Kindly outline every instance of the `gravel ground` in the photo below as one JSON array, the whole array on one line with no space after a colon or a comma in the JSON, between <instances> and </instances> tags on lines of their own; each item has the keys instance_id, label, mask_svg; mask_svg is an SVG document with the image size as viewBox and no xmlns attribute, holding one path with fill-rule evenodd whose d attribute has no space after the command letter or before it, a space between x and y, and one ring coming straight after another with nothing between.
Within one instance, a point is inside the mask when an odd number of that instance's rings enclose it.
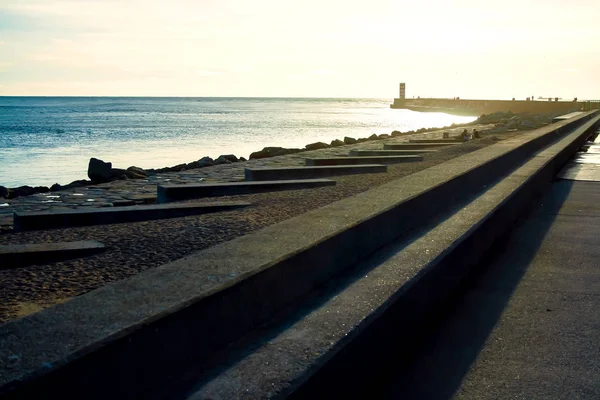
<instances>
[{"instance_id":1,"label":"gravel ground","mask_svg":"<svg viewBox=\"0 0 600 400\"><path fill-rule=\"evenodd\" d=\"M254 206L233 211L165 220L6 234L0 236L0 244L10 244L86 240L98 240L108 247L107 252L89 257L42 265L0 270L0 322L23 316L113 282L180 258L197 251L254 231L385 183L419 171L494 143L494 139L487 137L424 155L424 162L390 165L387 173L334 177L338 185L330 187L227 197L222 200L242 200L251 202ZM200 202L216 200L212 198L200 200Z\"/></svg>"}]
</instances>

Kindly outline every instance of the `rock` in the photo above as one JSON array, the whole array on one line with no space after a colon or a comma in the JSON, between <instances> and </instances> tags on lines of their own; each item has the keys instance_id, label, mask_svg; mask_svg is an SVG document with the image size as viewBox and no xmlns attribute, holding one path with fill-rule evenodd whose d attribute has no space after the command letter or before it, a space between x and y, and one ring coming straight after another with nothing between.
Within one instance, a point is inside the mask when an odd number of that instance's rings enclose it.
<instances>
[{"instance_id":1,"label":"rock","mask_svg":"<svg viewBox=\"0 0 600 400\"><path fill-rule=\"evenodd\" d=\"M229 164L233 162L231 161L223 155L220 156L214 160L214 165Z\"/></svg>"},{"instance_id":2,"label":"rock","mask_svg":"<svg viewBox=\"0 0 600 400\"><path fill-rule=\"evenodd\" d=\"M341 146L345 144L344 142L338 139L336 139L332 141L330 145L332 147L337 147Z\"/></svg>"},{"instance_id":3,"label":"rock","mask_svg":"<svg viewBox=\"0 0 600 400\"><path fill-rule=\"evenodd\" d=\"M368 138L359 138L358 140L357 138L357 143L361 143L365 142L369 140Z\"/></svg>"},{"instance_id":4,"label":"rock","mask_svg":"<svg viewBox=\"0 0 600 400\"><path fill-rule=\"evenodd\" d=\"M299 152L304 151L304 149L294 149L278 147L265 147L262 151L254 152L250 155L250 159L257 159L271 157L288 154L291 154Z\"/></svg>"},{"instance_id":5,"label":"rock","mask_svg":"<svg viewBox=\"0 0 600 400\"><path fill-rule=\"evenodd\" d=\"M3 186L0 186L0 198L7 198L9 194L9 189Z\"/></svg>"},{"instance_id":6,"label":"rock","mask_svg":"<svg viewBox=\"0 0 600 400\"><path fill-rule=\"evenodd\" d=\"M245 161L247 161L247 159L243 157L240 157L239 160L240 162Z\"/></svg>"},{"instance_id":7,"label":"rock","mask_svg":"<svg viewBox=\"0 0 600 400\"><path fill-rule=\"evenodd\" d=\"M110 181L114 177L111 171L112 167L112 163L103 161L95 158L91 158L89 162L88 169L88 176L92 182L97 183L101 183Z\"/></svg>"},{"instance_id":8,"label":"rock","mask_svg":"<svg viewBox=\"0 0 600 400\"><path fill-rule=\"evenodd\" d=\"M378 139L385 139L390 138L390 135L388 134L380 134L378 137Z\"/></svg>"},{"instance_id":9,"label":"rock","mask_svg":"<svg viewBox=\"0 0 600 400\"><path fill-rule=\"evenodd\" d=\"M61 190L64 190L72 188L83 187L92 184L92 182L87 180L77 180L61 187Z\"/></svg>"},{"instance_id":10,"label":"rock","mask_svg":"<svg viewBox=\"0 0 600 400\"><path fill-rule=\"evenodd\" d=\"M197 161L198 168L210 166L214 165L214 160L210 157L206 156Z\"/></svg>"},{"instance_id":11,"label":"rock","mask_svg":"<svg viewBox=\"0 0 600 400\"><path fill-rule=\"evenodd\" d=\"M379 139L378 135L374 133L375 134L373 134L367 138L370 140L377 140Z\"/></svg>"},{"instance_id":12,"label":"rock","mask_svg":"<svg viewBox=\"0 0 600 400\"><path fill-rule=\"evenodd\" d=\"M444 131L446 132L443 132L443 137L444 139L448 139L450 136L449 137L450 133L448 131Z\"/></svg>"},{"instance_id":13,"label":"rock","mask_svg":"<svg viewBox=\"0 0 600 400\"><path fill-rule=\"evenodd\" d=\"M394 130L391 134L392 138L393 137L401 136L402 134L402 132L400 131Z\"/></svg>"},{"instance_id":14,"label":"rock","mask_svg":"<svg viewBox=\"0 0 600 400\"><path fill-rule=\"evenodd\" d=\"M122 179L122 176L126 176L128 180L129 179L144 179L148 176L139 174L133 171L113 168L112 170L111 168L111 176L110 180L118 179Z\"/></svg>"},{"instance_id":15,"label":"rock","mask_svg":"<svg viewBox=\"0 0 600 400\"><path fill-rule=\"evenodd\" d=\"M344 137L344 139L343 140L345 144L353 144L357 143L357 140L353 138L349 137Z\"/></svg>"},{"instance_id":16,"label":"rock","mask_svg":"<svg viewBox=\"0 0 600 400\"><path fill-rule=\"evenodd\" d=\"M27 186L22 186L15 188L9 189L8 198L12 199L12 198L28 196L39 193L46 193L50 191L49 187L42 186L36 187L32 187L25 185Z\"/></svg>"},{"instance_id":17,"label":"rock","mask_svg":"<svg viewBox=\"0 0 600 400\"><path fill-rule=\"evenodd\" d=\"M306 149L309 150L316 150L320 149L327 148L330 146L323 142L315 142L317 143L312 143L305 146Z\"/></svg>"},{"instance_id":18,"label":"rock","mask_svg":"<svg viewBox=\"0 0 600 400\"><path fill-rule=\"evenodd\" d=\"M62 189L62 186L60 184L56 183L54 184L50 187L50 191L55 192L53 191L58 191Z\"/></svg>"},{"instance_id":19,"label":"rock","mask_svg":"<svg viewBox=\"0 0 600 400\"><path fill-rule=\"evenodd\" d=\"M529 119L524 119L519 122L518 127L521 129L532 129L536 128L536 123L533 121Z\"/></svg>"},{"instance_id":20,"label":"rock","mask_svg":"<svg viewBox=\"0 0 600 400\"><path fill-rule=\"evenodd\" d=\"M482 137L481 136L478 130L477 129L473 129L473 137L478 139Z\"/></svg>"},{"instance_id":21,"label":"rock","mask_svg":"<svg viewBox=\"0 0 600 400\"><path fill-rule=\"evenodd\" d=\"M233 154L229 154L227 155L221 155L217 158L221 158L221 157L231 162L231 163L238 162L238 158L234 155Z\"/></svg>"},{"instance_id":22,"label":"rock","mask_svg":"<svg viewBox=\"0 0 600 400\"><path fill-rule=\"evenodd\" d=\"M146 171L144 169L134 166L130 166L127 170L143 176L147 176L148 175Z\"/></svg>"}]
</instances>

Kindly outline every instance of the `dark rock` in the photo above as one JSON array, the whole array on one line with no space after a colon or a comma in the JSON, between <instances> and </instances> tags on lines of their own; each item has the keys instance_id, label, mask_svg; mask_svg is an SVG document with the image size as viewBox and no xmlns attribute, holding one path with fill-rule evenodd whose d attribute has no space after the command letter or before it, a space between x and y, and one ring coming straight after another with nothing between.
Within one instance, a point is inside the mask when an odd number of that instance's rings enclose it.
<instances>
[{"instance_id":1,"label":"dark rock","mask_svg":"<svg viewBox=\"0 0 600 400\"><path fill-rule=\"evenodd\" d=\"M293 149L278 147L265 147L262 151L254 152L250 155L250 159L257 159L277 156L281 155L297 153L305 150L303 149Z\"/></svg>"},{"instance_id":2,"label":"dark rock","mask_svg":"<svg viewBox=\"0 0 600 400\"><path fill-rule=\"evenodd\" d=\"M370 140L377 140L379 139L378 135L374 133L375 134L373 134L367 138Z\"/></svg>"},{"instance_id":3,"label":"dark rock","mask_svg":"<svg viewBox=\"0 0 600 400\"><path fill-rule=\"evenodd\" d=\"M332 147L337 147L341 146L345 144L344 142L338 139L336 139L332 141L330 145Z\"/></svg>"},{"instance_id":4,"label":"dark rock","mask_svg":"<svg viewBox=\"0 0 600 400\"><path fill-rule=\"evenodd\" d=\"M317 143L312 143L305 146L306 149L309 150L316 150L330 147L330 146L323 142L315 142Z\"/></svg>"},{"instance_id":5,"label":"dark rock","mask_svg":"<svg viewBox=\"0 0 600 400\"><path fill-rule=\"evenodd\" d=\"M214 161L214 165L227 164L229 164L233 162L231 161L224 156L222 155L215 159Z\"/></svg>"},{"instance_id":6,"label":"dark rock","mask_svg":"<svg viewBox=\"0 0 600 400\"><path fill-rule=\"evenodd\" d=\"M53 191L51 192L62 190L63 187L60 184L56 183L54 184L50 187L50 191Z\"/></svg>"},{"instance_id":7,"label":"dark rock","mask_svg":"<svg viewBox=\"0 0 600 400\"><path fill-rule=\"evenodd\" d=\"M416 131L418 133L422 133L427 131L429 129L425 128L421 128Z\"/></svg>"},{"instance_id":8,"label":"dark rock","mask_svg":"<svg viewBox=\"0 0 600 400\"><path fill-rule=\"evenodd\" d=\"M77 180L61 187L61 190L64 190L74 188L87 186L91 184L92 184L92 182L87 180Z\"/></svg>"},{"instance_id":9,"label":"dark rock","mask_svg":"<svg viewBox=\"0 0 600 400\"><path fill-rule=\"evenodd\" d=\"M385 139L390 138L390 135L388 134L381 134L377 137L380 139Z\"/></svg>"},{"instance_id":10,"label":"dark rock","mask_svg":"<svg viewBox=\"0 0 600 400\"><path fill-rule=\"evenodd\" d=\"M9 194L9 189L3 186L0 186L0 198L7 198Z\"/></svg>"},{"instance_id":11,"label":"dark rock","mask_svg":"<svg viewBox=\"0 0 600 400\"><path fill-rule=\"evenodd\" d=\"M402 134L402 132L400 131L394 130L391 134L392 138L393 137L401 136Z\"/></svg>"},{"instance_id":12,"label":"dark rock","mask_svg":"<svg viewBox=\"0 0 600 400\"><path fill-rule=\"evenodd\" d=\"M199 168L204 167L210 166L214 165L214 160L210 157L206 156L197 161L197 163Z\"/></svg>"},{"instance_id":13,"label":"dark rock","mask_svg":"<svg viewBox=\"0 0 600 400\"><path fill-rule=\"evenodd\" d=\"M359 138L358 140L357 138L357 143L361 143L365 142L369 140L368 138Z\"/></svg>"},{"instance_id":14,"label":"dark rock","mask_svg":"<svg viewBox=\"0 0 600 400\"><path fill-rule=\"evenodd\" d=\"M357 143L357 140L353 138L349 137L344 137L344 139L343 140L345 144L353 144Z\"/></svg>"},{"instance_id":15,"label":"dark rock","mask_svg":"<svg viewBox=\"0 0 600 400\"><path fill-rule=\"evenodd\" d=\"M92 182L97 183L108 182L114 177L111 171L112 167L112 163L103 161L95 158L91 158L89 162L88 169L88 176Z\"/></svg>"},{"instance_id":16,"label":"dark rock","mask_svg":"<svg viewBox=\"0 0 600 400\"><path fill-rule=\"evenodd\" d=\"M219 158L223 157L225 159L231 162L232 163L237 162L239 161L237 157L236 156L232 154L227 154L229 155L220 155Z\"/></svg>"},{"instance_id":17,"label":"dark rock","mask_svg":"<svg viewBox=\"0 0 600 400\"><path fill-rule=\"evenodd\" d=\"M195 169L199 168L199 166L198 161L194 161L186 164L186 170Z\"/></svg>"},{"instance_id":18,"label":"dark rock","mask_svg":"<svg viewBox=\"0 0 600 400\"><path fill-rule=\"evenodd\" d=\"M134 166L130 166L127 170L135 173L139 175L146 176L148 175L146 171L144 169Z\"/></svg>"},{"instance_id":19,"label":"dark rock","mask_svg":"<svg viewBox=\"0 0 600 400\"><path fill-rule=\"evenodd\" d=\"M46 193L50 191L49 187L41 186L37 187L23 186L19 186L21 187L13 188L9 189L8 198L12 199L12 198L28 196L39 193Z\"/></svg>"},{"instance_id":20,"label":"dark rock","mask_svg":"<svg viewBox=\"0 0 600 400\"><path fill-rule=\"evenodd\" d=\"M247 161L247 159L243 157L240 157L239 160L240 162L245 161Z\"/></svg>"},{"instance_id":21,"label":"dark rock","mask_svg":"<svg viewBox=\"0 0 600 400\"><path fill-rule=\"evenodd\" d=\"M478 130L477 129L473 129L473 137L478 139L482 137L481 136Z\"/></svg>"},{"instance_id":22,"label":"dark rock","mask_svg":"<svg viewBox=\"0 0 600 400\"><path fill-rule=\"evenodd\" d=\"M450 137L449 135L451 134L447 131L446 131L444 132L443 133L443 138L446 139Z\"/></svg>"},{"instance_id":23,"label":"dark rock","mask_svg":"<svg viewBox=\"0 0 600 400\"><path fill-rule=\"evenodd\" d=\"M142 175L137 173L133 171L115 168L111 169L111 175L112 173L110 180L118 179L122 179L121 176L125 176L129 179L145 179L147 175Z\"/></svg>"}]
</instances>

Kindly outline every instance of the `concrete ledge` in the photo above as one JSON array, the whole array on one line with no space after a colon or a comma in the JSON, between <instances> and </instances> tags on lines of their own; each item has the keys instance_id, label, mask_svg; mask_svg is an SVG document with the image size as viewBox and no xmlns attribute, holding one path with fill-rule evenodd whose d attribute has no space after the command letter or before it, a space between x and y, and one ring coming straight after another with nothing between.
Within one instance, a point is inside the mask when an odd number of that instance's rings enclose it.
<instances>
[{"instance_id":1,"label":"concrete ledge","mask_svg":"<svg viewBox=\"0 0 600 400\"><path fill-rule=\"evenodd\" d=\"M397 156L378 156L356 157L343 157L321 158L306 158L306 166L318 166L341 165L375 164L373 163L386 164L392 164L422 161L423 157L416 155L401 155Z\"/></svg>"},{"instance_id":2,"label":"concrete ledge","mask_svg":"<svg viewBox=\"0 0 600 400\"><path fill-rule=\"evenodd\" d=\"M355 398L362 383L377 379L377 374L389 364L390 353L410 356L413 344L425 331L450 296L460 289L460 284L490 247L514 222L532 200L543 191L570 156L584 141L592 121L554 145L539 153L526 163L490 187L474 195L472 199L439 219L407 240L387 246L359 264L351 277L342 278L325 290L312 294L307 302L314 304L309 313L306 306L296 315L288 319L289 311L278 321L263 330L258 341L250 340L240 347L244 355L226 368L186 385L195 388L186 399L237 398L248 392L255 398Z\"/></svg>"},{"instance_id":3,"label":"concrete ledge","mask_svg":"<svg viewBox=\"0 0 600 400\"><path fill-rule=\"evenodd\" d=\"M14 212L14 230L18 232L23 231L81 226L122 223L181 217L185 216L224 211L249 206L248 202L216 202L214 203L165 205L135 206L119 208L105 208L34 212Z\"/></svg>"},{"instance_id":4,"label":"concrete ledge","mask_svg":"<svg viewBox=\"0 0 600 400\"><path fill-rule=\"evenodd\" d=\"M425 144L450 143L464 143L465 141L464 139L460 138L447 138L445 139L411 139L410 138L409 143L421 143Z\"/></svg>"},{"instance_id":5,"label":"concrete ledge","mask_svg":"<svg viewBox=\"0 0 600 400\"><path fill-rule=\"evenodd\" d=\"M348 155L354 157L377 156L387 156L410 155L416 155L420 154L433 153L439 150L428 150L422 149L424 150L413 149L415 150L351 150Z\"/></svg>"},{"instance_id":6,"label":"concrete ledge","mask_svg":"<svg viewBox=\"0 0 600 400\"><path fill-rule=\"evenodd\" d=\"M274 180L297 179L306 179L322 177L336 176L358 174L379 173L383 173L387 172L387 165L367 164L366 165L336 166L324 166L302 167L266 168L245 168L245 177L246 181L263 181Z\"/></svg>"},{"instance_id":7,"label":"concrete ledge","mask_svg":"<svg viewBox=\"0 0 600 400\"><path fill-rule=\"evenodd\" d=\"M388 144L384 144L384 150L402 150L419 149L442 148L446 147L460 145L457 143L443 143L438 142L434 143L408 143Z\"/></svg>"},{"instance_id":8,"label":"concrete ledge","mask_svg":"<svg viewBox=\"0 0 600 400\"><path fill-rule=\"evenodd\" d=\"M92 255L106 250L105 246L101 243L96 241L77 241L73 242L44 243L36 244L8 245L0 245L0 269L12 268L36 264L42 264Z\"/></svg>"},{"instance_id":9,"label":"concrete ledge","mask_svg":"<svg viewBox=\"0 0 600 400\"><path fill-rule=\"evenodd\" d=\"M552 120L553 123L566 120L572 118L579 116L583 114L583 112L579 111L575 111L577 112L573 112L555 117Z\"/></svg>"},{"instance_id":10,"label":"concrete ledge","mask_svg":"<svg viewBox=\"0 0 600 400\"><path fill-rule=\"evenodd\" d=\"M164 185L157 185L158 203L165 203L174 201L198 198L248 194L264 192L313 188L328 186L333 186L337 182L327 179L308 179L304 180L271 181L249 182L243 182L204 184Z\"/></svg>"},{"instance_id":11,"label":"concrete ledge","mask_svg":"<svg viewBox=\"0 0 600 400\"><path fill-rule=\"evenodd\" d=\"M101 288L30 316L0 326L0 357L2 366L0 395L11 393L14 398L56 397L79 398L116 398L149 397L192 366L199 369L217 351L264 322L318 285L370 255L387 243L393 242L431 218L454 207L519 164L527 157L560 137L566 129L572 129L590 118L590 113L579 118L536 130L468 154L261 230L191 255L185 258Z\"/></svg>"}]
</instances>

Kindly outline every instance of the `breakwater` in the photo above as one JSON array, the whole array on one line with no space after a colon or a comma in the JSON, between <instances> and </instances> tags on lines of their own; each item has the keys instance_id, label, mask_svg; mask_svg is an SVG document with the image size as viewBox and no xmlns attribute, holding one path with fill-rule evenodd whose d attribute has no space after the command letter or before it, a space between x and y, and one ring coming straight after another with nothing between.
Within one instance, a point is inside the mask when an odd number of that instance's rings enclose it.
<instances>
[{"instance_id":1,"label":"breakwater","mask_svg":"<svg viewBox=\"0 0 600 400\"><path fill-rule=\"evenodd\" d=\"M499 112L527 113L538 114L562 114L574 111L587 111L600 108L600 101L538 101L516 100L482 100L460 99L421 98L413 99L407 99L395 98L393 103L389 106L394 109L405 109L422 112L439 112L457 115L470 115L474 116Z\"/></svg>"}]
</instances>

